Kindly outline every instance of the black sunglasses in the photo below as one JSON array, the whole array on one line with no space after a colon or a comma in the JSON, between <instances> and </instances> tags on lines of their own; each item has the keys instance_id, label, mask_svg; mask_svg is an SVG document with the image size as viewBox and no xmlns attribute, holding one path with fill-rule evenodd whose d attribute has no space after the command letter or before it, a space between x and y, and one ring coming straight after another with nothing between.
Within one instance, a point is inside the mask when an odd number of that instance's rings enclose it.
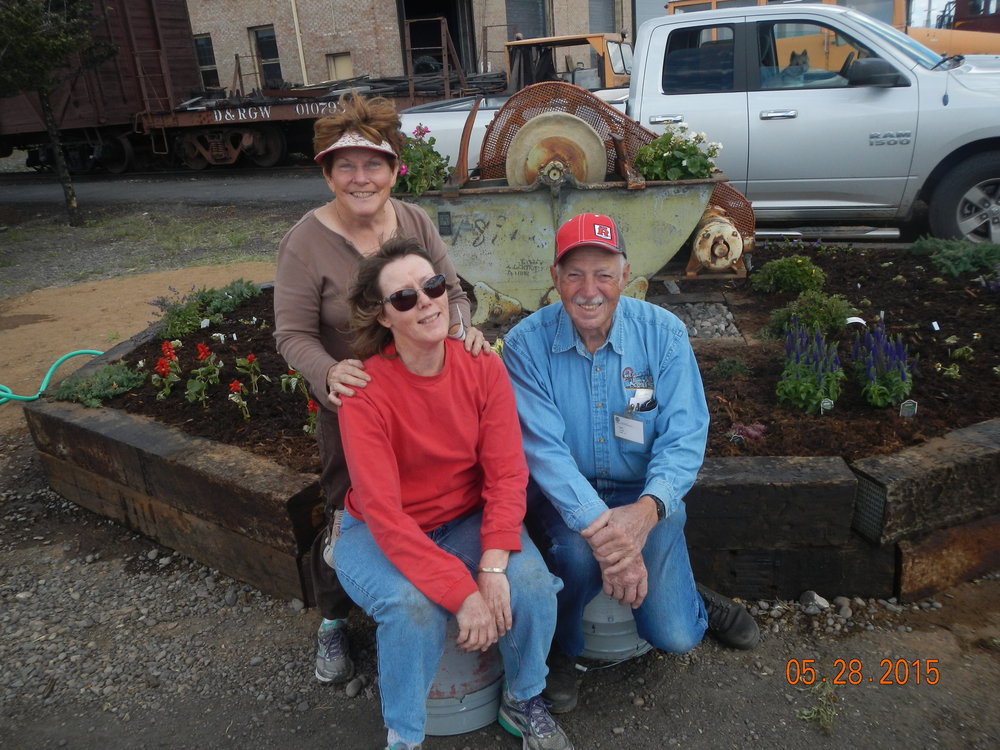
<instances>
[{"instance_id":1,"label":"black sunglasses","mask_svg":"<svg viewBox=\"0 0 1000 750\"><path fill-rule=\"evenodd\" d=\"M415 307L418 297L418 289L408 288L399 290L380 300L381 304L390 303L397 311L404 312ZM444 275L438 274L429 279L421 285L420 289L431 299L440 297L446 290L446 279Z\"/></svg>"}]
</instances>

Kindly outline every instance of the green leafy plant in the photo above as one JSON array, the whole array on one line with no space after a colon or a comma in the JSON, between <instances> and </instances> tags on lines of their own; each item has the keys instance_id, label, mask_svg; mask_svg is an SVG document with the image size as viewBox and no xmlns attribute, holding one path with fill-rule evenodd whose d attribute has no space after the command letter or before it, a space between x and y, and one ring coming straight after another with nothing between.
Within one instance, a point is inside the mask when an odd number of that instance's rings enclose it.
<instances>
[{"instance_id":1,"label":"green leafy plant","mask_svg":"<svg viewBox=\"0 0 1000 750\"><path fill-rule=\"evenodd\" d=\"M750 276L751 287L757 291L767 293L793 293L800 294L807 291L819 291L827 281L824 272L807 257L799 255L793 255L768 261Z\"/></svg>"},{"instance_id":2,"label":"green leafy plant","mask_svg":"<svg viewBox=\"0 0 1000 750\"><path fill-rule=\"evenodd\" d=\"M246 300L258 296L262 292L257 285L242 279L238 279L219 289L201 289L187 296L180 296L176 289L171 288L172 298L160 297L149 303L160 309L163 325L160 334L163 339L179 339L203 327L202 321L208 320L210 324L219 324L225 315L236 309Z\"/></svg>"},{"instance_id":3,"label":"green leafy plant","mask_svg":"<svg viewBox=\"0 0 1000 750\"><path fill-rule=\"evenodd\" d=\"M916 363L910 356L900 334L890 338L886 333L883 322L879 322L872 329L855 335L852 353L855 374L867 402L873 406L880 408L901 403L907 398L913 387L913 372Z\"/></svg>"},{"instance_id":4,"label":"green leafy plant","mask_svg":"<svg viewBox=\"0 0 1000 750\"><path fill-rule=\"evenodd\" d=\"M834 343L828 343L821 331L808 329L795 318L792 325L785 330L785 363L782 374L776 389L776 393L780 401L786 401L810 414L820 414L823 400L836 401L840 394L842 380L846 378Z\"/></svg>"},{"instance_id":5,"label":"green leafy plant","mask_svg":"<svg viewBox=\"0 0 1000 750\"><path fill-rule=\"evenodd\" d=\"M450 157L443 156L434 148L436 141L435 137L426 138L431 131L420 123L411 135L405 136L404 146L400 158L399 173L393 192L408 193L418 196L429 190L439 190L448 178L451 171L448 164Z\"/></svg>"},{"instance_id":6,"label":"green leafy plant","mask_svg":"<svg viewBox=\"0 0 1000 750\"><path fill-rule=\"evenodd\" d=\"M151 376L151 381L154 386L160 389L156 396L157 400L164 400L170 395L173 385L180 381L180 366L175 350L182 345L179 340L162 342L161 349L163 356L159 358L153 369Z\"/></svg>"},{"instance_id":7,"label":"green leafy plant","mask_svg":"<svg viewBox=\"0 0 1000 750\"><path fill-rule=\"evenodd\" d=\"M250 378L251 390L252 394L257 394L259 389L258 384L259 380L263 379L267 382L271 382L271 378L261 372L260 368L255 355L252 353L245 358L238 358L236 361L236 370L242 374L246 375Z\"/></svg>"},{"instance_id":8,"label":"green leafy plant","mask_svg":"<svg viewBox=\"0 0 1000 750\"><path fill-rule=\"evenodd\" d=\"M298 392L306 399L307 405L307 421L302 430L307 434L314 434L316 431L316 422L320 406L311 398L305 378L300 373L292 368L280 377L280 387L283 392Z\"/></svg>"},{"instance_id":9,"label":"green leafy plant","mask_svg":"<svg viewBox=\"0 0 1000 750\"><path fill-rule=\"evenodd\" d=\"M78 402L88 407L100 407L102 403L142 384L146 377L144 373L136 371L123 362L117 362L106 366L92 373L85 375L70 375L59 384L53 395L57 400Z\"/></svg>"},{"instance_id":10,"label":"green leafy plant","mask_svg":"<svg viewBox=\"0 0 1000 750\"><path fill-rule=\"evenodd\" d=\"M828 336L833 337L841 333L846 326L846 319L857 314L857 310L841 295L827 295L818 291L807 291L787 305L772 312L770 324L763 331L768 335L777 337L796 320L810 330L817 329Z\"/></svg>"},{"instance_id":11,"label":"green leafy plant","mask_svg":"<svg viewBox=\"0 0 1000 750\"><path fill-rule=\"evenodd\" d=\"M742 359L731 357L726 357L721 359L713 366L711 371L714 376L720 378L730 378L736 375L748 376L752 374L752 370L748 367Z\"/></svg>"},{"instance_id":12,"label":"green leafy plant","mask_svg":"<svg viewBox=\"0 0 1000 750\"><path fill-rule=\"evenodd\" d=\"M244 395L246 392L245 388L239 380L232 380L229 385L229 391L228 400L236 405L240 410L244 420L249 421L251 417L249 411Z\"/></svg>"},{"instance_id":13,"label":"green leafy plant","mask_svg":"<svg viewBox=\"0 0 1000 750\"><path fill-rule=\"evenodd\" d=\"M1000 245L991 243L980 243L963 240L953 240L928 237L924 237L911 244L910 253L929 256L931 263L943 274L955 277L963 273L992 272L1000 262Z\"/></svg>"},{"instance_id":14,"label":"green leafy plant","mask_svg":"<svg viewBox=\"0 0 1000 750\"><path fill-rule=\"evenodd\" d=\"M307 403L307 421L302 430L307 434L315 434L316 430L316 425L318 414L320 408L316 401L310 398Z\"/></svg>"},{"instance_id":15,"label":"green leafy plant","mask_svg":"<svg viewBox=\"0 0 1000 750\"><path fill-rule=\"evenodd\" d=\"M697 179L707 179L717 169L714 160L722 149L722 144L708 141L704 133L691 133L687 124L682 123L675 125L668 125L664 134L638 149L635 160L635 167L645 179L671 181Z\"/></svg>"},{"instance_id":16,"label":"green leafy plant","mask_svg":"<svg viewBox=\"0 0 1000 750\"><path fill-rule=\"evenodd\" d=\"M191 377L186 384L186 398L190 403L199 402L203 408L207 408L208 386L218 384L222 364L215 353L210 350L206 345L199 343L197 360L204 363L201 367L195 368L190 371Z\"/></svg>"}]
</instances>

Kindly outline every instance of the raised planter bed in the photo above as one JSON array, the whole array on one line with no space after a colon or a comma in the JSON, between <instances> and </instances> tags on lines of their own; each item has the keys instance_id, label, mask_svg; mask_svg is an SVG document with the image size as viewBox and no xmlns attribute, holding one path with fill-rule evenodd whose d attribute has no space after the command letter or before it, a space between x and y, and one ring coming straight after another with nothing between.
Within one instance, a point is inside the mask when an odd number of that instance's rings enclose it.
<instances>
[{"instance_id":1,"label":"raised planter bed","mask_svg":"<svg viewBox=\"0 0 1000 750\"><path fill-rule=\"evenodd\" d=\"M806 589L866 596L921 596L997 566L997 545L990 542L1000 511L1000 420L993 419L888 455L861 459L850 464L838 457L709 457L686 500L688 512L687 536L697 579L728 594L751 598L793 598ZM201 562L277 596L312 601L306 556L323 519L316 474L293 470L245 450L187 434L147 418L112 408L90 409L71 403L42 399L25 406L25 415L51 487L69 500L111 518ZM85 365L94 369L123 357L153 335L148 330Z\"/></svg>"}]
</instances>

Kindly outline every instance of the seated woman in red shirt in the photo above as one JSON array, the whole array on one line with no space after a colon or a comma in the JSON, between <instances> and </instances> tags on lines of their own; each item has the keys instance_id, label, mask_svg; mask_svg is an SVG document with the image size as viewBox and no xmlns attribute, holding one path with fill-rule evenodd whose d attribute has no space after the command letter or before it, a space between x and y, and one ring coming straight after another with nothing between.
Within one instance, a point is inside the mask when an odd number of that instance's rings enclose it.
<instances>
[{"instance_id":1,"label":"seated woman in red shirt","mask_svg":"<svg viewBox=\"0 0 1000 750\"><path fill-rule=\"evenodd\" d=\"M573 748L541 698L547 671L545 663L555 625L556 595L562 583L550 573L522 526L527 475L512 387L499 357L467 357L460 342L448 338L449 314L445 280L415 239L393 239L363 261L349 299L355 352L372 381L339 409L341 431L352 486L346 497L346 513L335 552L336 571L346 591L376 622L382 711L391 750L416 748L423 741L427 696L441 657L448 617L457 618L459 646L467 650L485 650L498 641L506 675L499 719L506 730L524 737L524 748Z\"/></svg>"}]
</instances>

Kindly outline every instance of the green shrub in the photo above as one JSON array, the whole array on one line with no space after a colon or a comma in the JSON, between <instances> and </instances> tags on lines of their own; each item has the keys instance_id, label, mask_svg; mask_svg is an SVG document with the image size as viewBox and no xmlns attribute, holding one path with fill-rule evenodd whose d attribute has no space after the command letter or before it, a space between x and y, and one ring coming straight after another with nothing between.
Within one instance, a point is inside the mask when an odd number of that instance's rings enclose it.
<instances>
[{"instance_id":1,"label":"green shrub","mask_svg":"<svg viewBox=\"0 0 1000 750\"><path fill-rule=\"evenodd\" d=\"M751 370L741 359L733 357L726 357L721 359L712 367L711 372L713 376L720 378L729 378L738 375L743 375L748 376L752 374Z\"/></svg>"},{"instance_id":2,"label":"green shrub","mask_svg":"<svg viewBox=\"0 0 1000 750\"><path fill-rule=\"evenodd\" d=\"M911 245L910 252L919 256L928 256L931 262L940 273L956 277L963 273L991 272L1000 261L1000 245L989 243L976 243L965 240L952 240L929 237L922 237Z\"/></svg>"},{"instance_id":3,"label":"green shrub","mask_svg":"<svg viewBox=\"0 0 1000 750\"><path fill-rule=\"evenodd\" d=\"M221 323L224 315L236 309L245 301L260 295L261 291L257 285L242 279L238 279L219 289L201 289L188 296L180 296L173 288L174 298L161 297L150 303L161 310L163 324L159 334L163 340L180 339L200 329L202 320L207 319L214 324Z\"/></svg>"},{"instance_id":4,"label":"green shrub","mask_svg":"<svg viewBox=\"0 0 1000 750\"><path fill-rule=\"evenodd\" d=\"M750 282L754 290L766 293L799 293L822 289L826 279L824 272L804 256L794 255L787 257L773 260L766 263L751 275Z\"/></svg>"},{"instance_id":5,"label":"green shrub","mask_svg":"<svg viewBox=\"0 0 1000 750\"><path fill-rule=\"evenodd\" d=\"M103 402L128 391L145 382L145 374L132 370L126 363L118 362L106 366L86 376L70 375L59 384L53 395L57 400L78 402L88 407L100 407Z\"/></svg>"},{"instance_id":6,"label":"green shrub","mask_svg":"<svg viewBox=\"0 0 1000 750\"><path fill-rule=\"evenodd\" d=\"M809 330L818 330L826 336L835 337L846 328L846 319L857 314L857 310L841 295L828 295L818 291L807 291L787 305L772 312L770 322L765 329L766 333L774 337L781 336L784 330L793 326L793 320L797 319L802 326Z\"/></svg>"},{"instance_id":7,"label":"green shrub","mask_svg":"<svg viewBox=\"0 0 1000 750\"><path fill-rule=\"evenodd\" d=\"M811 331L794 317L784 331L786 358L781 378L776 387L776 394L780 402L790 402L794 406L811 414L821 414L823 401L828 400L835 403L841 392L841 382L846 379L837 351L837 343L829 343L820 331Z\"/></svg>"}]
</instances>

